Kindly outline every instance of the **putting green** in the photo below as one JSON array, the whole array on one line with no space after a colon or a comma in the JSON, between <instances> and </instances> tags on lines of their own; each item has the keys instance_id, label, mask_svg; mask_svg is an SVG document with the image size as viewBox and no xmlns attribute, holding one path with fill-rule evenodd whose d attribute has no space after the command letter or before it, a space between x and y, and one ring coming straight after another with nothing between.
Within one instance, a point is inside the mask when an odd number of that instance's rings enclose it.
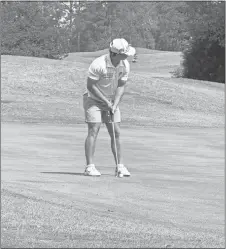
<instances>
[{"instance_id":1,"label":"putting green","mask_svg":"<svg viewBox=\"0 0 226 249\"><path fill-rule=\"evenodd\" d=\"M110 151L110 143L105 126L101 127L97 143L95 162L102 175L101 177L86 177L82 175L85 161L84 154L84 141L87 129L85 125L62 125L7 123L2 123L2 218L1 222L2 230L2 247L106 247L202 247L224 247L224 133L223 128L150 128L146 129L122 127L122 139L124 155L124 160L131 172L131 178L115 178L113 157Z\"/></svg>"}]
</instances>

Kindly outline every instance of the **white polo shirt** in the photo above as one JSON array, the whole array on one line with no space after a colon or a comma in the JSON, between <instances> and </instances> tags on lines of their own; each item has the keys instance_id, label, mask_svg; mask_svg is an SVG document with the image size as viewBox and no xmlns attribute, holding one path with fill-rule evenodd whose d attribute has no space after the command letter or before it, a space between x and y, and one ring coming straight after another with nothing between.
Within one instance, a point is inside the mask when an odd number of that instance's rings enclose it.
<instances>
[{"instance_id":1,"label":"white polo shirt","mask_svg":"<svg viewBox=\"0 0 226 249\"><path fill-rule=\"evenodd\" d=\"M113 100L115 95L116 90L118 86L118 80L120 79L124 81L127 81L130 70L130 66L128 61L126 60L120 61L119 65L116 68L112 63L109 54L106 54L95 59L91 64L88 71L88 77L94 80L98 80L97 85L98 88L104 95L106 97L110 100ZM86 91L91 98L101 101L93 95L87 88Z\"/></svg>"}]
</instances>

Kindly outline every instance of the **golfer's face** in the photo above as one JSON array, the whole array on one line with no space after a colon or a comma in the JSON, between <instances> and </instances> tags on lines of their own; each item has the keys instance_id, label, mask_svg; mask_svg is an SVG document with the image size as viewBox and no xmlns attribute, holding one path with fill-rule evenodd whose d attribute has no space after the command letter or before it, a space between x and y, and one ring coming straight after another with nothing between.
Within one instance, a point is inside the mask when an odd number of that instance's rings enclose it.
<instances>
[{"instance_id":1,"label":"golfer's face","mask_svg":"<svg viewBox=\"0 0 226 249\"><path fill-rule=\"evenodd\" d=\"M116 57L119 62L122 60L128 59L126 58L129 57L125 54L117 54Z\"/></svg>"}]
</instances>

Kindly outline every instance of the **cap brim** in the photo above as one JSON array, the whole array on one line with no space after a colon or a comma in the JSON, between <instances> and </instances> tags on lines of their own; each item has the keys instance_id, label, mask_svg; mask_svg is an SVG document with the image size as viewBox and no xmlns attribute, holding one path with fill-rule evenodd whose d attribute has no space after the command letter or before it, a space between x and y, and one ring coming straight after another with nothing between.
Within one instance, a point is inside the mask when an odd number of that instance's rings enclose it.
<instances>
[{"instance_id":1,"label":"cap brim","mask_svg":"<svg viewBox=\"0 0 226 249\"><path fill-rule=\"evenodd\" d=\"M135 48L130 46L128 52L124 53L125 54L128 56L134 56L136 52Z\"/></svg>"}]
</instances>

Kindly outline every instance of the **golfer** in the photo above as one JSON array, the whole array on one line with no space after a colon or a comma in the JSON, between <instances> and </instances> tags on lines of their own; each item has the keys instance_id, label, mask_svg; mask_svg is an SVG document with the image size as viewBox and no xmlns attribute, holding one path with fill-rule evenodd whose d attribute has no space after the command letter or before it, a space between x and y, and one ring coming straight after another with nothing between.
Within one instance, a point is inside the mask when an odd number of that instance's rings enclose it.
<instances>
[{"instance_id":1,"label":"golfer","mask_svg":"<svg viewBox=\"0 0 226 249\"><path fill-rule=\"evenodd\" d=\"M122 158L120 139L120 125L121 119L119 107L119 104L123 95L130 70L130 66L127 57L130 56L134 56L135 52L135 48L131 47L125 39L121 38L119 39L114 39L110 44L109 53L95 59L91 64L88 71L87 88L85 93L83 96L83 103L85 114L85 120L88 125L88 135L85 142L85 153L87 165L85 169L84 175L89 176L100 176L101 174L96 168L93 160L94 156L96 141L101 124L104 122L111 138L111 148L117 165L115 171L116 175L130 176L130 173L123 163ZM112 122L110 113L113 115L113 123ZM113 124L114 125L115 136L113 133Z\"/></svg>"}]
</instances>

